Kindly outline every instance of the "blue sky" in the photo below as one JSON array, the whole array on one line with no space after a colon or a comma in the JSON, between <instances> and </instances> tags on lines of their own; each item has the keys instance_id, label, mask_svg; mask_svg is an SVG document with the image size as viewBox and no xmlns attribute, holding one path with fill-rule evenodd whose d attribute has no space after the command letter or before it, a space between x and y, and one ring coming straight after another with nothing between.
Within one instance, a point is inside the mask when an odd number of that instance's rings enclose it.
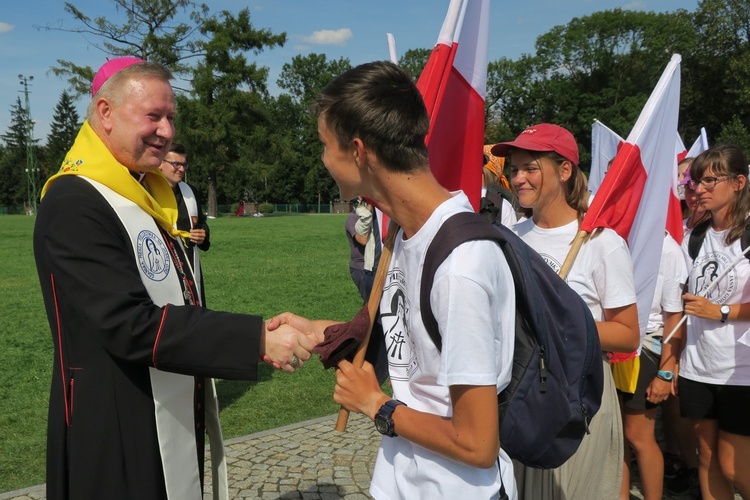
<instances>
[{"instance_id":1,"label":"blue sky","mask_svg":"<svg viewBox=\"0 0 750 500\"><path fill-rule=\"evenodd\" d=\"M450 0L381 0L375 1L349 0L204 0L214 12L228 10L235 13L246 7L250 9L254 27L270 29L274 33L287 32L285 47L247 56L270 69L269 88L273 94L279 91L275 83L282 66L298 54L323 53L331 60L346 56L354 65L374 60L388 59L386 32L394 33L398 56L410 48L431 48L435 43ZM54 108L67 83L51 74L49 70L60 59L98 68L108 56L92 46L89 39L79 34L37 29L44 26L78 27L64 10L63 0L0 0L0 133L6 133L10 120L10 109L18 96L24 97L18 74L34 78L30 87L31 114L35 122L34 137L45 143ZM494 0L491 9L490 60L506 57L514 59L525 53L533 53L536 38L554 26L567 24L573 18L612 8L665 12L681 8L694 12L699 0ZM122 18L110 0L71 0L72 4L91 18L102 16L114 22ZM86 103L82 99L77 105L82 117Z\"/></svg>"}]
</instances>

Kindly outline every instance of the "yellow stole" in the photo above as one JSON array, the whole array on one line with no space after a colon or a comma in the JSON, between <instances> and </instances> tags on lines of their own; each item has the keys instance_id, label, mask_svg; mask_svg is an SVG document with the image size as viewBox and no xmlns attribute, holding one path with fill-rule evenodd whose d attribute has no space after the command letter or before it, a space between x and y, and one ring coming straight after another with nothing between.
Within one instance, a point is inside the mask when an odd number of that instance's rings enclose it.
<instances>
[{"instance_id":1,"label":"yellow stole","mask_svg":"<svg viewBox=\"0 0 750 500\"><path fill-rule=\"evenodd\" d=\"M59 171L48 179L41 192L42 199L52 183L61 176L70 175L80 175L101 183L137 205L152 217L161 228L174 237L182 237L186 242L190 233L176 229L178 211L173 191L159 169L154 172L146 172L140 183L132 176L128 168L119 163L86 121L85 121L64 161Z\"/></svg>"}]
</instances>

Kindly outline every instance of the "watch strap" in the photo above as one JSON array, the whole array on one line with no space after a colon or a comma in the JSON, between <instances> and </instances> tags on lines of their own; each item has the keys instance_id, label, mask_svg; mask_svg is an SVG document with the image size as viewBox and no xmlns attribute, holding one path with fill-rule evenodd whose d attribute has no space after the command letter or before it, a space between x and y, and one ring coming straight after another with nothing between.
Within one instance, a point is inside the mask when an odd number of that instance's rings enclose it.
<instances>
[{"instance_id":1,"label":"watch strap","mask_svg":"<svg viewBox=\"0 0 750 500\"><path fill-rule=\"evenodd\" d=\"M395 399L391 399L382 405L375 417L378 420L387 424L387 431L385 432L379 429L380 432L389 437L396 437L392 415L396 407L400 405L408 406L404 403Z\"/></svg>"}]
</instances>

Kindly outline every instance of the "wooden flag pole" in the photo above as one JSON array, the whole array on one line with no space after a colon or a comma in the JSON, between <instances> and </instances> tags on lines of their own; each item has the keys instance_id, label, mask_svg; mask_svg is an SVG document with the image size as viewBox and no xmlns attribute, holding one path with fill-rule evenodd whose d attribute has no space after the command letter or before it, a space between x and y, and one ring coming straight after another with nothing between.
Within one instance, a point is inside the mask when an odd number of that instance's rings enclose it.
<instances>
[{"instance_id":1,"label":"wooden flag pole","mask_svg":"<svg viewBox=\"0 0 750 500\"><path fill-rule=\"evenodd\" d=\"M565 280L578 254L583 243L588 235L588 232L584 231L579 231L574 240L563 264L558 274L564 280Z\"/></svg>"},{"instance_id":2,"label":"wooden flag pole","mask_svg":"<svg viewBox=\"0 0 750 500\"><path fill-rule=\"evenodd\" d=\"M379 305L382 294L395 240L399 227L397 223L391 219L389 223L386 237L378 264L378 269L375 275L371 293L367 303L370 322L369 328L356 353L352 362L355 367L362 367L364 363L367 348L374 323L377 316ZM342 432L346 430L349 415L349 411L343 407L341 407L338 414L335 430Z\"/></svg>"}]
</instances>

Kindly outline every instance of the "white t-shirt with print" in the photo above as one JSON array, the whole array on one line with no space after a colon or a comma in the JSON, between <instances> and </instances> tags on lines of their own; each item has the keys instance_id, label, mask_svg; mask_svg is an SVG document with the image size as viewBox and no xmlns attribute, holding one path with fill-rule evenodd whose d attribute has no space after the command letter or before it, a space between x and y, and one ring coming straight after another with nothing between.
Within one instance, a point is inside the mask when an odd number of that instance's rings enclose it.
<instances>
[{"instance_id":1,"label":"white t-shirt with print","mask_svg":"<svg viewBox=\"0 0 750 500\"><path fill-rule=\"evenodd\" d=\"M666 234L663 243L658 277L656 283L646 331L649 334L664 326L663 312L677 313L683 311L682 295L684 291L683 287L687 281L687 268L681 247L670 235ZM665 337L671 332L664 332Z\"/></svg>"},{"instance_id":2,"label":"white t-shirt with print","mask_svg":"<svg viewBox=\"0 0 750 500\"><path fill-rule=\"evenodd\" d=\"M583 298L596 321L605 321L604 310L626 306L636 303L632 264L630 253L624 240L612 230L606 228L583 244L571 268L566 280L571 288ZM554 228L540 228L534 222L532 217L513 226L513 231L517 234L531 247L558 273L567 256L573 241L578 232L578 222L574 220L568 224Z\"/></svg>"},{"instance_id":3,"label":"white t-shirt with print","mask_svg":"<svg viewBox=\"0 0 750 500\"><path fill-rule=\"evenodd\" d=\"M380 305L380 309L394 397L416 410L447 417L452 415L449 385L496 386L498 393L510 382L514 341L515 296L512 276L499 246L493 241L474 241L465 243L456 248L437 270L430 301L442 336L442 353L438 351L425 329L421 319L420 300L420 283L426 250L442 223L453 214L473 210L465 195L459 192L438 207L419 231L406 241L400 232L396 239ZM500 488L500 474L497 467L482 469L461 464L419 446L399 436L394 438L384 437L379 450L369 492L377 499L460 498L496 498ZM517 498L511 461L502 449L499 455L503 484L510 498Z\"/></svg>"},{"instance_id":4,"label":"white t-shirt with print","mask_svg":"<svg viewBox=\"0 0 750 500\"><path fill-rule=\"evenodd\" d=\"M718 320L700 318L690 315L687 322L687 342L682 354L680 365L680 375L695 381L713 384L750 385L750 346L738 341L750 328L750 321L730 320L723 324ZM726 231L717 232L708 227L702 247L693 262L688 255L687 249L689 234L685 236L682 247L689 266L688 290L691 294L702 295L712 282L741 252L740 238L727 247L724 242ZM746 258L741 258L735 266L708 294L707 298L713 303L733 305L750 302L750 264Z\"/></svg>"}]
</instances>

